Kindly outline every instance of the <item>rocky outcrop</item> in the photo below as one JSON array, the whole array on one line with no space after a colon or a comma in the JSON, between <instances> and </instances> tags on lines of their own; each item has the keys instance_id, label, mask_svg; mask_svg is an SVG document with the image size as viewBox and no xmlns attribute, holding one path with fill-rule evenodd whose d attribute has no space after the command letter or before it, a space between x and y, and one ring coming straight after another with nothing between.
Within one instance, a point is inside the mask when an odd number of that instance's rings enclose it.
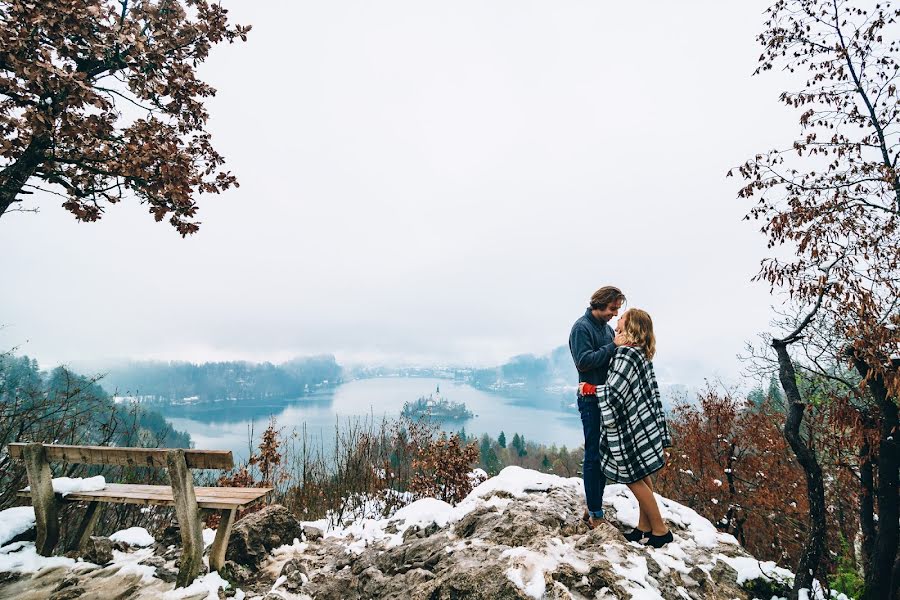
<instances>
[{"instance_id":1,"label":"rocky outcrop","mask_svg":"<svg viewBox=\"0 0 900 600\"><path fill-rule=\"evenodd\" d=\"M324 522L300 523L282 506L271 506L236 523L223 572L206 575L191 591L177 591L178 597L194 600L243 594L247 600L428 599L600 599L727 600L753 598L743 584L764 570L770 575L789 577L788 572L750 557L731 536L718 533L710 522L680 504L660 498L661 509L675 536L674 542L659 550L626 541L621 533L636 523L637 504L624 486L608 485L604 500L609 522L590 531L582 521L583 493L582 482L512 467L482 484L456 507L434 499L418 500L387 519L363 519L329 530ZM83 598L159 599L172 590L177 566L177 548L160 545L123 552L112 547L113 561L106 566L64 559L37 572L0 578L0 598L27 600ZM103 539L95 538L100 546L97 563L105 562ZM218 589L226 584L220 576L232 582L227 590Z\"/></svg>"},{"instance_id":2,"label":"rocky outcrop","mask_svg":"<svg viewBox=\"0 0 900 600\"><path fill-rule=\"evenodd\" d=\"M105 537L91 536L83 549L79 552L85 561L100 565L105 565L113 560L113 544L109 538Z\"/></svg>"},{"instance_id":3,"label":"rocky outcrop","mask_svg":"<svg viewBox=\"0 0 900 600\"><path fill-rule=\"evenodd\" d=\"M271 550L280 546L292 543L294 539L301 539L303 535L303 526L286 507L279 505L272 505L242 518L235 524L227 547L226 556L229 560L244 566L257 566L267 559Z\"/></svg>"},{"instance_id":4,"label":"rocky outcrop","mask_svg":"<svg viewBox=\"0 0 900 600\"><path fill-rule=\"evenodd\" d=\"M625 541L621 533L636 521L637 505L623 486L610 486L606 497L609 522L591 530L580 520L583 504L580 482L529 472L524 477L535 484L488 486L455 508L431 500L430 506L411 505L389 520L358 523L343 531L329 532L322 538L279 549L263 569L273 577L283 575L265 598L298 598L324 600L375 598L447 599L606 598L643 598L715 600L751 597L738 582L738 571L730 565L755 560L744 552L731 536L717 533L710 523L686 507L662 499L662 507L677 540L660 550Z\"/></svg>"}]
</instances>

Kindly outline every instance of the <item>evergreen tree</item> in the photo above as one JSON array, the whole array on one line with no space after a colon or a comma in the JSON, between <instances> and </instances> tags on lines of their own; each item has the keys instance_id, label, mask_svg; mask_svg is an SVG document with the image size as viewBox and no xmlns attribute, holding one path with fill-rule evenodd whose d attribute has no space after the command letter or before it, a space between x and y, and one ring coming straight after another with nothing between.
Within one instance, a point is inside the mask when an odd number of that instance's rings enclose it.
<instances>
[{"instance_id":1,"label":"evergreen tree","mask_svg":"<svg viewBox=\"0 0 900 600\"><path fill-rule=\"evenodd\" d=\"M552 471L552 465L550 460L549 459L547 454L544 454L543 457L541 465L543 471Z\"/></svg>"},{"instance_id":2,"label":"evergreen tree","mask_svg":"<svg viewBox=\"0 0 900 600\"><path fill-rule=\"evenodd\" d=\"M481 467L491 476L496 475L502 467L500 460L495 451L492 445L490 438L486 433L481 437L480 449L479 447Z\"/></svg>"},{"instance_id":3,"label":"evergreen tree","mask_svg":"<svg viewBox=\"0 0 900 600\"><path fill-rule=\"evenodd\" d=\"M757 387L751 390L747 396L747 399L750 409L756 411L762 406L765 401L766 397L764 390L760 387Z\"/></svg>"},{"instance_id":4,"label":"evergreen tree","mask_svg":"<svg viewBox=\"0 0 900 600\"><path fill-rule=\"evenodd\" d=\"M512 442L512 447L516 450L519 457L524 457L527 453L525 446L525 441L524 436L519 436L519 434L515 433Z\"/></svg>"},{"instance_id":5,"label":"evergreen tree","mask_svg":"<svg viewBox=\"0 0 900 600\"><path fill-rule=\"evenodd\" d=\"M500 448L506 448L507 444L505 433L502 430L498 438L498 444Z\"/></svg>"},{"instance_id":6,"label":"evergreen tree","mask_svg":"<svg viewBox=\"0 0 900 600\"><path fill-rule=\"evenodd\" d=\"M768 397L775 406L779 407L783 407L784 403L784 398L780 384L780 383L775 374L774 373L770 376L770 380L768 390Z\"/></svg>"}]
</instances>

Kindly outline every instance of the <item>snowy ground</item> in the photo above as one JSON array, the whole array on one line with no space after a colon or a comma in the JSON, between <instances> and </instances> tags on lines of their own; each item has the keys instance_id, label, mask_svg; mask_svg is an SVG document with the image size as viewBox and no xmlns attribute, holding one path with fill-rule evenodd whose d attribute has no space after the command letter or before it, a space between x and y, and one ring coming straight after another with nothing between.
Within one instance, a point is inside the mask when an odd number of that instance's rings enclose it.
<instances>
[{"instance_id":1,"label":"snowy ground","mask_svg":"<svg viewBox=\"0 0 900 600\"><path fill-rule=\"evenodd\" d=\"M411 527L424 528L434 523L440 528L457 523L476 510L493 508L502 511L515 502L533 498L536 492L562 490L571 498L582 497L583 485L580 479L559 477L517 467L509 467L477 487L456 507L432 498L421 499L406 506L387 519L359 518L344 525L329 527L329 519L306 523L324 530L326 540L339 544L351 555L359 555L374 546L387 549L404 544L404 535ZM663 575L672 570L686 577L697 566L708 574L720 560L737 571L739 583L762 576L790 581L794 575L771 562L759 562L741 551L733 537L718 532L710 522L689 508L658 496L664 518L676 527L676 541L659 550L647 549L636 544L609 545L604 556L614 568L623 589L629 590L637 598L662 598L648 568L648 555L661 567ZM114 552L114 561L102 568L140 582L153 594L139 597L172 599L199 598L218 599L218 589L227 589L229 584L214 572L200 578L187 588L174 590L156 578L154 566L137 564L152 554L153 537L143 528L134 527L114 533L109 539L128 543L130 552ZM542 598L547 592L548 574L565 564L579 573L589 573L593 558L563 539L548 539L538 546L508 548L502 556L508 566L502 574L529 597ZM7 542L34 525L34 511L29 507L18 507L0 511L0 572L30 574L61 567L75 573L101 568L75 559L38 556L32 542ZM629 527L636 525L638 513L636 501L624 485L608 485L604 497L604 504L612 508L619 524ZM289 557L302 555L309 548L296 539L293 544L272 551L273 564L284 564ZM461 540L456 546L448 544L447 553L461 551L464 544ZM208 529L203 534L207 544L211 543L215 532ZM283 585L283 577L273 583L273 590ZM244 599L244 591L236 590L235 598ZM466 540L465 544L478 544L479 540ZM821 591L809 597L822 597ZM68 484L70 489L82 484Z\"/></svg>"}]
</instances>

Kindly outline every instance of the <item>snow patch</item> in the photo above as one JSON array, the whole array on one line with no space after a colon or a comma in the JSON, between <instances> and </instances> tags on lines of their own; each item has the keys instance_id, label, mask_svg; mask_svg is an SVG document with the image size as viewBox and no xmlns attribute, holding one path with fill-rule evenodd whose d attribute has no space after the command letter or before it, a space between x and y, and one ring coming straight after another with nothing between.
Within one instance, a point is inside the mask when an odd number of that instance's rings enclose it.
<instances>
[{"instance_id":1,"label":"snow patch","mask_svg":"<svg viewBox=\"0 0 900 600\"><path fill-rule=\"evenodd\" d=\"M590 570L588 563L576 556L573 543L565 543L558 539L553 539L548 542L544 552L539 552L523 547L510 548L500 555L511 559L512 564L506 571L507 578L531 597L539 600L544 597L546 590L546 573L556 571L560 564L570 564L577 572L587 574Z\"/></svg>"},{"instance_id":2,"label":"snow patch","mask_svg":"<svg viewBox=\"0 0 900 600\"><path fill-rule=\"evenodd\" d=\"M119 574L136 574L140 576L142 583L150 583L153 579L156 572L156 568L148 565L140 565L138 563L152 556L153 552L151 548L143 548L133 552L124 552L116 550L112 550L113 558L112 564L120 567Z\"/></svg>"},{"instance_id":3,"label":"snow patch","mask_svg":"<svg viewBox=\"0 0 900 600\"><path fill-rule=\"evenodd\" d=\"M33 573L48 567L65 567L71 569L76 566L76 561L70 558L62 557L44 557L38 554L33 542L19 542L0 548L0 572Z\"/></svg>"},{"instance_id":4,"label":"snow patch","mask_svg":"<svg viewBox=\"0 0 900 600\"><path fill-rule=\"evenodd\" d=\"M143 547L150 546L156 541L145 528L139 527L132 527L118 531L109 536L109 539L114 542L124 542L130 546Z\"/></svg>"},{"instance_id":5,"label":"snow patch","mask_svg":"<svg viewBox=\"0 0 900 600\"><path fill-rule=\"evenodd\" d=\"M24 533L35 526L35 516L33 507L28 506L26 507L15 507L0 511L0 546L4 545L10 540L16 536Z\"/></svg>"},{"instance_id":6,"label":"snow patch","mask_svg":"<svg viewBox=\"0 0 900 600\"><path fill-rule=\"evenodd\" d=\"M556 487L576 487L583 484L580 478L565 478L515 466L510 466L501 470L499 474L481 484L473 490L463 503L471 499L484 497L500 491L508 493L514 497L519 498L530 492L540 491L544 492Z\"/></svg>"},{"instance_id":7,"label":"snow patch","mask_svg":"<svg viewBox=\"0 0 900 600\"><path fill-rule=\"evenodd\" d=\"M214 542L216 533L215 529L208 528L204 528L202 532L202 536L204 547L205 548L209 546Z\"/></svg>"},{"instance_id":8,"label":"snow patch","mask_svg":"<svg viewBox=\"0 0 900 600\"><path fill-rule=\"evenodd\" d=\"M737 582L740 585L749 580L760 578L774 579L780 581L793 581L794 576L792 572L786 569L779 567L772 561L760 561L755 558L746 556L730 557L718 553L714 558L723 561L735 569L738 573Z\"/></svg>"},{"instance_id":9,"label":"snow patch","mask_svg":"<svg viewBox=\"0 0 900 600\"><path fill-rule=\"evenodd\" d=\"M177 600L194 596L203 592L207 592L206 600L218 600L218 589L228 589L231 585L216 572L214 571L197 579L189 586L185 588L177 588L162 595L163 600Z\"/></svg>"},{"instance_id":10,"label":"snow patch","mask_svg":"<svg viewBox=\"0 0 900 600\"><path fill-rule=\"evenodd\" d=\"M105 477L99 476L87 478L76 478L62 477L52 479L52 487L54 492L60 494L64 497L72 493L103 490L106 486ZM30 486L27 486L24 491L30 491Z\"/></svg>"}]
</instances>

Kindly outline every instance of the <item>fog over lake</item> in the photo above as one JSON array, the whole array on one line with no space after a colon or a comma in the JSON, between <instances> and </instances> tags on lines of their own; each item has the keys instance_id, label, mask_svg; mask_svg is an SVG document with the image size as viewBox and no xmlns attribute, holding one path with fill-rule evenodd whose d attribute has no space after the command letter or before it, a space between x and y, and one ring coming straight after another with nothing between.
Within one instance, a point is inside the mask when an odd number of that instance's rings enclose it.
<instances>
[{"instance_id":1,"label":"fog over lake","mask_svg":"<svg viewBox=\"0 0 900 600\"><path fill-rule=\"evenodd\" d=\"M190 433L196 447L202 449L231 449L237 459L247 457L249 432L253 431L255 445L272 416L286 436L305 427L310 439L327 447L334 442L335 424L346 425L348 421L367 418L379 420L399 416L404 403L432 393L440 386L441 395L453 402L463 402L475 416L470 419L445 423L443 429L455 432L464 426L467 434L481 436L484 432L496 438L502 429L510 440L515 432L523 435L527 441L576 447L582 443L581 423L576 407L566 407L561 399L552 396L512 397L482 391L465 384L443 379L387 377L352 381L293 400L227 400L177 405L162 405L157 408L176 428Z\"/></svg>"}]
</instances>

